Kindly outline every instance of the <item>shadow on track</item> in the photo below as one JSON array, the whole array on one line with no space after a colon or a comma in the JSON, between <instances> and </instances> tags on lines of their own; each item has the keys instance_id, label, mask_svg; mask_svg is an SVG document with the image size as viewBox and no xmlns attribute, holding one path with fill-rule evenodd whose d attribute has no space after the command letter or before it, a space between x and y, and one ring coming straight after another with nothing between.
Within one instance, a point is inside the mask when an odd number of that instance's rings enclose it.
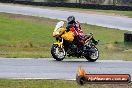
<instances>
[{"instance_id":1,"label":"shadow on track","mask_svg":"<svg viewBox=\"0 0 132 88\"><path fill-rule=\"evenodd\" d=\"M57 63L86 63L84 64L89 63L87 64L91 63L92 64L99 63L98 61L94 62L91 62L84 59L73 59L75 60L71 59L66 59L62 61L51 60Z\"/></svg>"}]
</instances>

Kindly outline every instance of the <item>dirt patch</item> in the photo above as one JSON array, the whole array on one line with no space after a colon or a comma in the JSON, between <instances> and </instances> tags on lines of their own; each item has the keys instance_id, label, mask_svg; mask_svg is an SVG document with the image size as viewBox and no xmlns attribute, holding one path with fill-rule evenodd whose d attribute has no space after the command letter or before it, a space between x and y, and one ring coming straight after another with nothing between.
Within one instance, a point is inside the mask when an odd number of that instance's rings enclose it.
<instances>
[{"instance_id":1,"label":"dirt patch","mask_svg":"<svg viewBox=\"0 0 132 88\"><path fill-rule=\"evenodd\" d=\"M86 84L84 88L86 87L90 88L132 88L132 85L130 84ZM89 86L90 87L88 87L88 86Z\"/></svg>"},{"instance_id":2,"label":"dirt patch","mask_svg":"<svg viewBox=\"0 0 132 88\"><path fill-rule=\"evenodd\" d=\"M127 49L125 50L123 51L125 52L132 52L132 49Z\"/></svg>"},{"instance_id":3,"label":"dirt patch","mask_svg":"<svg viewBox=\"0 0 132 88\"><path fill-rule=\"evenodd\" d=\"M107 49L116 49L116 47L112 44L108 44L104 47Z\"/></svg>"},{"instance_id":4,"label":"dirt patch","mask_svg":"<svg viewBox=\"0 0 132 88\"><path fill-rule=\"evenodd\" d=\"M126 84L106 84L102 85L102 88L132 88L132 85ZM100 83L100 85L101 85L101 84Z\"/></svg>"}]
</instances>

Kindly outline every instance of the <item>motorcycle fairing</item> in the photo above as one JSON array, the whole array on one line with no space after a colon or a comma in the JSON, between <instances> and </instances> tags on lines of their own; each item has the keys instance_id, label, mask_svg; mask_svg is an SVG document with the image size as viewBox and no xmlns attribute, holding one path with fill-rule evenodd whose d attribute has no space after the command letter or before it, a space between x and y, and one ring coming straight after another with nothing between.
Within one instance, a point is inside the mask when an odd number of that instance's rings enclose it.
<instances>
[{"instance_id":1,"label":"motorcycle fairing","mask_svg":"<svg viewBox=\"0 0 132 88\"><path fill-rule=\"evenodd\" d=\"M72 42L74 39L74 35L72 31L68 31L70 32L67 32L61 36L63 38L68 41Z\"/></svg>"}]
</instances>

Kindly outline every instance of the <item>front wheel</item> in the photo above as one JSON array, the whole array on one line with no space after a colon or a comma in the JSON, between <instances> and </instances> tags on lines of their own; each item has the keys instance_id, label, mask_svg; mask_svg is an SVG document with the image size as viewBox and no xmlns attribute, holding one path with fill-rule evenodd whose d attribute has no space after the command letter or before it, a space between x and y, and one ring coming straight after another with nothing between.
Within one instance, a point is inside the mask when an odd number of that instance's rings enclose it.
<instances>
[{"instance_id":1,"label":"front wheel","mask_svg":"<svg viewBox=\"0 0 132 88\"><path fill-rule=\"evenodd\" d=\"M62 61L65 57L65 51L63 47L59 47L58 45L54 44L53 44L51 49L51 53L54 59L56 59L58 61Z\"/></svg>"},{"instance_id":2,"label":"front wheel","mask_svg":"<svg viewBox=\"0 0 132 88\"><path fill-rule=\"evenodd\" d=\"M99 53L98 49L94 46L93 45L92 50L94 50L94 52L89 52L89 54L84 56L88 61L95 62L99 57Z\"/></svg>"}]
</instances>

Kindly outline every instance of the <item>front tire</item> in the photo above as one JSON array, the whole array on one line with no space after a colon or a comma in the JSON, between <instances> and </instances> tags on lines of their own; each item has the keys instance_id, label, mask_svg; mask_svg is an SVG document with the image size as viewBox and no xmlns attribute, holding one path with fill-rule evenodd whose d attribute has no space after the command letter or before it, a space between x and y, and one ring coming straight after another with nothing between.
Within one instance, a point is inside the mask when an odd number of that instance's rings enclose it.
<instances>
[{"instance_id":1,"label":"front tire","mask_svg":"<svg viewBox=\"0 0 132 88\"><path fill-rule=\"evenodd\" d=\"M62 61L65 57L65 51L63 47L59 47L58 45L54 44L53 44L51 49L51 53L54 59L56 59L58 61Z\"/></svg>"},{"instance_id":2,"label":"front tire","mask_svg":"<svg viewBox=\"0 0 132 88\"><path fill-rule=\"evenodd\" d=\"M89 54L84 56L87 60L91 62L95 62L99 57L99 53L98 49L94 46L91 48L95 50L95 52L89 52Z\"/></svg>"}]
</instances>

